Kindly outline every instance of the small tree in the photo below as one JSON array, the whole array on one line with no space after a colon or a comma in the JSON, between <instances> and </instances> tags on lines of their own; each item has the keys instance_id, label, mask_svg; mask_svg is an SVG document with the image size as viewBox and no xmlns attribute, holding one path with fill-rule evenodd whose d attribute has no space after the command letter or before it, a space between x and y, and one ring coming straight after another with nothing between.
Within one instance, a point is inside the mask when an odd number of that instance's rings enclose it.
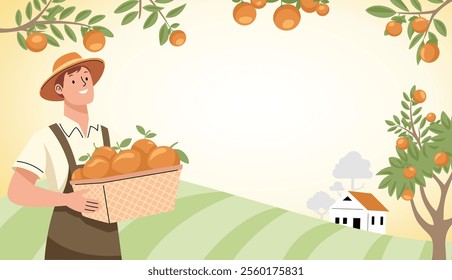
<instances>
[{"instance_id":1,"label":"small tree","mask_svg":"<svg viewBox=\"0 0 452 280\"><path fill-rule=\"evenodd\" d=\"M342 191L346 190L345 189L342 184L341 182L337 181L329 188L332 192L333 191L337 192L338 196L341 196L342 192Z\"/></svg>"},{"instance_id":2,"label":"small tree","mask_svg":"<svg viewBox=\"0 0 452 280\"><path fill-rule=\"evenodd\" d=\"M335 167L333 171L333 176L336 178L351 178L351 190L358 190L364 187L355 188L354 183L355 183L355 179L360 178L371 178L373 174L369 169L370 167L370 162L362 158L361 154L355 151L353 151L348 153L345 157L341 158L339 162Z\"/></svg>"},{"instance_id":3,"label":"small tree","mask_svg":"<svg viewBox=\"0 0 452 280\"><path fill-rule=\"evenodd\" d=\"M432 259L446 259L446 236L452 224L452 218L445 218L445 206L447 193L452 181L451 164L448 157L452 154L452 118L442 111L440 119L436 121L436 115L430 112L425 118L421 113L422 107L418 105L426 100L426 93L422 90L416 90L416 86L413 86L409 95L403 92L403 99L401 103L403 109L400 116L393 115L393 120L385 120L389 127L388 131L395 133L399 137L396 142L396 148L397 156L389 158L389 166L381 170L377 175L385 175L379 186L380 189L387 189L390 196L396 195L397 199L402 198L409 201L414 215L418 223L429 235L433 243ZM440 198L437 205L432 205L427 194L426 178L432 178L440 190ZM426 208L430 217L428 222L419 212L416 203L413 199L414 195L417 191L421 194L421 201ZM448 174L447 181L442 181L437 175L443 172Z\"/></svg>"},{"instance_id":4,"label":"small tree","mask_svg":"<svg viewBox=\"0 0 452 280\"><path fill-rule=\"evenodd\" d=\"M314 196L307 201L307 205L308 209L312 210L318 214L323 221L324 214L325 215L328 211L328 210L335 201L325 192L321 191L316 193L315 192Z\"/></svg>"}]
</instances>

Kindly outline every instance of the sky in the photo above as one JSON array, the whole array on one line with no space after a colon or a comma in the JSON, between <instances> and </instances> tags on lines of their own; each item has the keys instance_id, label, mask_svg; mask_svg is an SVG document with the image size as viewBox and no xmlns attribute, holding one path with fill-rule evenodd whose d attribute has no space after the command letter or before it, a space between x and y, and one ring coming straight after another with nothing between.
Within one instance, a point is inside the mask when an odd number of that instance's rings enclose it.
<instances>
[{"instance_id":1,"label":"sky","mask_svg":"<svg viewBox=\"0 0 452 280\"><path fill-rule=\"evenodd\" d=\"M316 216L305 204L318 191L328 192L335 200L339 196L328 188L338 181L349 189L350 179L335 178L333 171L340 160L354 150L370 163L371 178L355 179L355 185L364 187L362 191L371 192L389 209L387 233L398 236L419 239L429 239L415 221L408 203L389 197L386 191L377 189L382 177L374 175L388 164L388 158L395 155L396 136L389 134L384 121L400 111L402 94L414 85L425 90L427 97L423 112L452 112L452 84L449 76L452 59L450 39L440 37L441 58L433 64L416 64L414 49L408 49L409 41L405 33L396 38L382 36L387 19L375 18L364 12L370 5L390 5L390 0L331 0L329 14L325 17L302 12L300 25L292 31L281 31L274 26L272 18L278 4L270 4L258 11L256 20L250 26L239 26L232 18L233 1L211 0L174 1L169 7L176 7L187 2L186 10L175 19L187 35L187 41L182 47L160 46L158 40L158 28L163 22L143 31L143 19L121 27L122 16L112 13L122 1L85 1L67 0L65 6L75 5L78 11L88 8L107 17L102 23L115 33L115 38L108 38L104 49L96 53L86 51L80 39L75 43L66 38L59 48L48 46L41 54L22 50L17 43L15 33L0 33L0 66L3 97L0 126L2 137L3 156L0 162L0 196L5 196L12 173L11 166L34 132L60 119L63 113L61 103L44 101L39 95L39 88L51 73L53 62L61 55L74 51L85 57L100 57L106 61L106 71L95 88L95 99L89 108L92 117L125 137L140 138L134 127L139 124L157 133L156 144L169 145L175 142L190 157L190 164L184 166L181 179L187 181L307 215ZM3 1L0 5L0 27L14 27L16 9L24 10L28 1ZM452 27L452 4L436 16ZM434 184L429 190L436 191Z\"/></svg>"}]
</instances>

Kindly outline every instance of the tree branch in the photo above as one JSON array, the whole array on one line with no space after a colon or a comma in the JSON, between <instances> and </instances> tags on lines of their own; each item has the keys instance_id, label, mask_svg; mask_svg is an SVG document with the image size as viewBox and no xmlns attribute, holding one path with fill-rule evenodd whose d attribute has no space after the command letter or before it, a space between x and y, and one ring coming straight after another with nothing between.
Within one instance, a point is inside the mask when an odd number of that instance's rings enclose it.
<instances>
[{"instance_id":1,"label":"tree branch","mask_svg":"<svg viewBox=\"0 0 452 280\"><path fill-rule=\"evenodd\" d=\"M421 196L425 206L427 209L432 219L433 220L436 214L436 210L434 209L432 205L428 199L426 195L425 188L424 186L420 186L420 188Z\"/></svg>"},{"instance_id":2,"label":"tree branch","mask_svg":"<svg viewBox=\"0 0 452 280\"><path fill-rule=\"evenodd\" d=\"M428 14L432 14L432 18L435 15L442 9L447 5L452 2L452 0L448 0L444 2L444 3L434 10L425 11L421 12L398 12L398 14L405 15L413 15Z\"/></svg>"},{"instance_id":3,"label":"tree branch","mask_svg":"<svg viewBox=\"0 0 452 280\"><path fill-rule=\"evenodd\" d=\"M90 28L92 26L81 23L68 21L37 21L36 24L63 24L76 25Z\"/></svg>"},{"instance_id":4,"label":"tree branch","mask_svg":"<svg viewBox=\"0 0 452 280\"><path fill-rule=\"evenodd\" d=\"M142 12L142 5L143 7L142 2L142 0L139 0L139 12L138 17L140 20Z\"/></svg>"},{"instance_id":5,"label":"tree branch","mask_svg":"<svg viewBox=\"0 0 452 280\"><path fill-rule=\"evenodd\" d=\"M44 13L52 2L52 0L49 0L49 1L45 7L32 19L28 22L20 26L12 28L0 28L0 33L4 33L21 31L25 31L29 28L36 24L36 23L38 20Z\"/></svg>"},{"instance_id":6,"label":"tree branch","mask_svg":"<svg viewBox=\"0 0 452 280\"><path fill-rule=\"evenodd\" d=\"M414 215L417 221L422 228L423 228L428 234L431 229L432 225L426 222L422 217L418 211L416 207L413 198L410 202L412 209Z\"/></svg>"},{"instance_id":7,"label":"tree branch","mask_svg":"<svg viewBox=\"0 0 452 280\"><path fill-rule=\"evenodd\" d=\"M160 9L159 12L159 13L162 18L163 18L167 25L170 30L171 30L171 27L166 18L161 11ZM148 0L155 6L157 6L153 0ZM451 1L452 1L452 0L448 0Z\"/></svg>"}]
</instances>

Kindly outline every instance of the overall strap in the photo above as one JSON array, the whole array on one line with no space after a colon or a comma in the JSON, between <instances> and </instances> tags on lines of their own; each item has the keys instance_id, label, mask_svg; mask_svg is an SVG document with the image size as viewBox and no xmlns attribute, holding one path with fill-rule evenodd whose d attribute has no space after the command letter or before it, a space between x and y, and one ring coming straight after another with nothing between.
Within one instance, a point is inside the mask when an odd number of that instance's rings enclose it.
<instances>
[{"instance_id":1,"label":"overall strap","mask_svg":"<svg viewBox=\"0 0 452 280\"><path fill-rule=\"evenodd\" d=\"M71 174L77 167L77 165L71 148L67 139L57 123L50 125L49 127L55 135L61 146L62 147L69 165L69 170Z\"/></svg>"},{"instance_id":2,"label":"overall strap","mask_svg":"<svg viewBox=\"0 0 452 280\"><path fill-rule=\"evenodd\" d=\"M104 146L110 146L110 139L109 135L108 128L107 128L103 126L101 126L102 135L103 139Z\"/></svg>"}]
</instances>

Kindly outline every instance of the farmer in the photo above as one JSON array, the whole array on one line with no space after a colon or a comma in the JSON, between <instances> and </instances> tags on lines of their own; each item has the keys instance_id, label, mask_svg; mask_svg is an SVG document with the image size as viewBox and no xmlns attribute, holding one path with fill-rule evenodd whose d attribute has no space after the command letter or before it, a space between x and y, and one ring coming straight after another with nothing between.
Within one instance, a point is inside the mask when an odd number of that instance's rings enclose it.
<instances>
[{"instance_id":1,"label":"farmer","mask_svg":"<svg viewBox=\"0 0 452 280\"><path fill-rule=\"evenodd\" d=\"M54 207L48 231L45 254L45 259L121 259L121 255L117 223L109 224L83 217L81 213L87 211L96 211L98 202L85 196L86 191L80 191L74 192L70 183L70 177L73 171L79 167L80 163L77 159L82 155L93 150L93 143L97 146L110 146L110 140L108 130L103 126L92 122L89 116L87 105L93 101L94 95L94 86L99 80L103 73L104 67L104 61L97 58L83 59L78 53L69 53L56 60L53 67L53 73L43 84L40 91L41 98L51 101L63 101L64 107L64 115L60 121L35 133L21 153L13 165L14 173L11 180L8 192L8 196L11 201L19 205L37 207ZM49 190L35 186L35 181L45 176L51 189Z\"/></svg>"}]
</instances>

